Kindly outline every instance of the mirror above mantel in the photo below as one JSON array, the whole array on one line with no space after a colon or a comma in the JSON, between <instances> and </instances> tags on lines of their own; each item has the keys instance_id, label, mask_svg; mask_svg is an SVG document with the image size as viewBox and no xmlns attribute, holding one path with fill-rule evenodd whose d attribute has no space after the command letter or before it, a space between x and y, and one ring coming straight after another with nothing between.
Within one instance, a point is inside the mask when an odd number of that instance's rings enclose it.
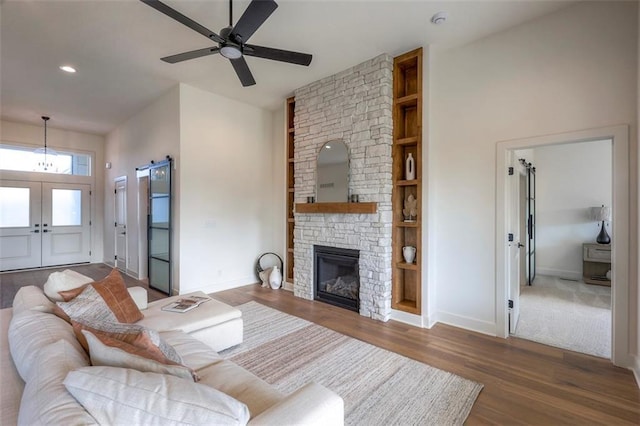
<instances>
[{"instance_id":1,"label":"mirror above mantel","mask_svg":"<svg viewBox=\"0 0 640 426\"><path fill-rule=\"evenodd\" d=\"M333 140L324 144L320 150L317 157L316 190L316 201L320 203L325 202L344 202L348 201L349 193L349 154L347 146L343 141L337 140Z\"/></svg>"}]
</instances>

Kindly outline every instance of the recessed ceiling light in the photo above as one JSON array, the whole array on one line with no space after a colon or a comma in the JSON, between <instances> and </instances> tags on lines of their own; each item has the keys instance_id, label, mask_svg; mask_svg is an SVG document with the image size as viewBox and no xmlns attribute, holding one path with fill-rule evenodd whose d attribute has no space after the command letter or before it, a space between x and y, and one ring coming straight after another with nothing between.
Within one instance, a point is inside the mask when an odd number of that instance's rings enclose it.
<instances>
[{"instance_id":1,"label":"recessed ceiling light","mask_svg":"<svg viewBox=\"0 0 640 426\"><path fill-rule=\"evenodd\" d=\"M438 12L432 16L431 21L434 24L439 25L445 23L448 17L448 13L446 12Z\"/></svg>"},{"instance_id":2,"label":"recessed ceiling light","mask_svg":"<svg viewBox=\"0 0 640 426\"><path fill-rule=\"evenodd\" d=\"M64 71L68 73L76 73L76 69L68 65L64 65L59 67L62 71Z\"/></svg>"}]
</instances>

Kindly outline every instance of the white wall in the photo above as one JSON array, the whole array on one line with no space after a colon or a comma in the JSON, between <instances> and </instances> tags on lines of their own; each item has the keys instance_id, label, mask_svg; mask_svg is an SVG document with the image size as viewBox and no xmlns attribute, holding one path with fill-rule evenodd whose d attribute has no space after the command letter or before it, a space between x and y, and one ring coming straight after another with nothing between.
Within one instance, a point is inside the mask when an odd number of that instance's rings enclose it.
<instances>
[{"instance_id":1,"label":"white wall","mask_svg":"<svg viewBox=\"0 0 640 426\"><path fill-rule=\"evenodd\" d=\"M572 279L582 279L582 243L594 243L600 229L600 223L594 222L590 216L589 208L604 205L612 207L612 149L611 140L550 146L534 149L534 165L536 169L536 273ZM607 232L612 235L610 224L607 222Z\"/></svg>"},{"instance_id":2,"label":"white wall","mask_svg":"<svg viewBox=\"0 0 640 426\"><path fill-rule=\"evenodd\" d=\"M496 182L496 142L501 141L626 123L632 125L630 158L637 159L637 23L638 15L636 2L584 2L462 47L431 53L430 110L429 148L431 157L429 179L430 214L427 231L430 235L429 265L435 265L435 273L429 276L429 286L435 286L437 294L437 320L492 334L496 333L495 306L496 283L495 258ZM637 164L631 160L632 186L631 217L637 217ZM634 241L631 250L632 266L631 287L637 286L637 247ZM631 235L637 235L637 224L631 224Z\"/></svg>"},{"instance_id":3,"label":"white wall","mask_svg":"<svg viewBox=\"0 0 640 426\"><path fill-rule=\"evenodd\" d=\"M91 246L91 263L103 262L103 207L104 193L103 189L104 173L104 150L105 140L104 136L61 129L51 125L55 123L55 116L53 115L47 126L47 146L61 151L65 149L92 154L94 162L92 169L94 175L88 179L92 187ZM32 146L33 148L42 147L44 140L44 127L35 125L2 120L0 124L0 141L14 144ZM0 171L0 179L37 180L42 178L31 173ZM43 180L61 182L68 178L63 175L44 175Z\"/></svg>"},{"instance_id":4,"label":"white wall","mask_svg":"<svg viewBox=\"0 0 640 426\"><path fill-rule=\"evenodd\" d=\"M275 216L281 210L282 200L274 196L274 192L282 189L283 183L274 181L274 159L272 135L273 113L182 84L180 88L180 153L182 166L181 173L180 267L181 293L197 290L212 292L257 282L254 272L255 260L265 251L278 251L279 246L273 237L272 228L282 221L283 215Z\"/></svg>"},{"instance_id":5,"label":"white wall","mask_svg":"<svg viewBox=\"0 0 640 426\"><path fill-rule=\"evenodd\" d=\"M176 159L176 168L173 172L174 192L174 212L173 223L178 224L180 209L180 194L179 190L180 174L179 141L180 137L179 87L177 86L108 134L105 152L105 161L112 163L112 168L106 171L104 186L106 196L104 210L105 219L104 234L104 258L107 263L113 264L114 252L114 178L127 175L127 211L128 273L137 277L140 271L138 259L138 242L141 235L146 236L146 230L138 230L138 184L136 176L136 167L143 166L153 161L163 160L167 154ZM174 226L173 239L173 258L178 260L180 245L175 243L179 240L179 227ZM174 261L173 278L174 289L179 288L179 263Z\"/></svg>"}]
</instances>

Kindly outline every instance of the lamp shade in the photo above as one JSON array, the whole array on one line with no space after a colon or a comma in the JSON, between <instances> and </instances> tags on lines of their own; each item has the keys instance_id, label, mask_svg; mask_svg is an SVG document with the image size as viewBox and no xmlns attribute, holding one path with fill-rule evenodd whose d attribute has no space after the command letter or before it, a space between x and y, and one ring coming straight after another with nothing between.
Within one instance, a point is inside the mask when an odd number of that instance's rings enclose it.
<instances>
[{"instance_id":1,"label":"lamp shade","mask_svg":"<svg viewBox=\"0 0 640 426\"><path fill-rule=\"evenodd\" d=\"M611 208L603 205L599 207L590 207L591 212L591 216L594 221L611 221L612 213Z\"/></svg>"}]
</instances>

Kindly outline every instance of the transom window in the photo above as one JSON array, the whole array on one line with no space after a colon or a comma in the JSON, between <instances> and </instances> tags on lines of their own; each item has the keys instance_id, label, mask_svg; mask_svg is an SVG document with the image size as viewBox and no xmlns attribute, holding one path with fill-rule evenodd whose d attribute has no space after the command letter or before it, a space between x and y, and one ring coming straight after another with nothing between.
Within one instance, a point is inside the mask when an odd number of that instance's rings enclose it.
<instances>
[{"instance_id":1,"label":"transom window","mask_svg":"<svg viewBox=\"0 0 640 426\"><path fill-rule=\"evenodd\" d=\"M46 162L49 165L46 170L39 166L44 160L44 154L37 152L33 149L25 147L0 144L0 170L6 170L32 172L39 172L83 176L91 176L91 155L85 153L81 153L65 151L55 151L55 155L47 154Z\"/></svg>"}]
</instances>

